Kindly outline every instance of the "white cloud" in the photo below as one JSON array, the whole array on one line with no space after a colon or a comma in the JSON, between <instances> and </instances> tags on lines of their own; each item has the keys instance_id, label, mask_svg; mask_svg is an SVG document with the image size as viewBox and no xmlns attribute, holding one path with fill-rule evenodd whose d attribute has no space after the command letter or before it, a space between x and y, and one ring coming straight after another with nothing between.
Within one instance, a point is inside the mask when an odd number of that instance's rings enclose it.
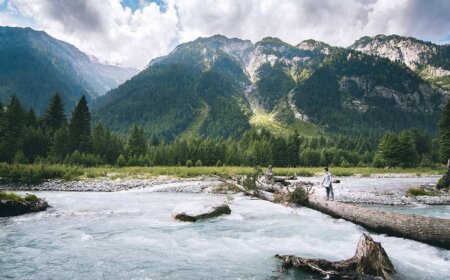
<instances>
[{"instance_id":1,"label":"white cloud","mask_svg":"<svg viewBox=\"0 0 450 280\"><path fill-rule=\"evenodd\" d=\"M161 10L157 4L140 1L140 7L134 11L121 5L120 0L58 0L9 0L20 13L20 16L13 16L11 12L0 12L0 25L25 25L44 30L51 35L71 43L88 53L105 60L135 67L142 68L153 58L168 53L176 44L192 40L200 36L208 36L219 34L256 41L267 36L275 36L292 44L311 38L335 45L346 46L362 36L384 33L412 36L428 40L436 40L449 36L450 20L447 13L450 9L450 1L442 0L395 0L348 0L344 1L326 0L245 0L165 0L165 9Z\"/></svg>"}]
</instances>

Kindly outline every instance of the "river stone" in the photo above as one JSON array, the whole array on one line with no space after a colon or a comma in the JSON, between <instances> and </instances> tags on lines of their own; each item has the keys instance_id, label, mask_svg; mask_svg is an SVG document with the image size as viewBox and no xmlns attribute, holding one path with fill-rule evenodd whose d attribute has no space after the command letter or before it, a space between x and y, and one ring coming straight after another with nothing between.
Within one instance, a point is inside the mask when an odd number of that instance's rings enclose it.
<instances>
[{"instance_id":1,"label":"river stone","mask_svg":"<svg viewBox=\"0 0 450 280\"><path fill-rule=\"evenodd\" d=\"M220 201L212 201L202 202L195 202L185 203L179 205L173 210L172 217L177 220L189 222L195 222L199 220L211 218L219 216L225 214L230 214L231 210L226 202Z\"/></svg>"},{"instance_id":2,"label":"river stone","mask_svg":"<svg viewBox=\"0 0 450 280\"><path fill-rule=\"evenodd\" d=\"M37 197L37 201L18 201L7 199L0 199L0 217L8 217L20 215L35 212L43 211L50 207L46 201Z\"/></svg>"}]
</instances>

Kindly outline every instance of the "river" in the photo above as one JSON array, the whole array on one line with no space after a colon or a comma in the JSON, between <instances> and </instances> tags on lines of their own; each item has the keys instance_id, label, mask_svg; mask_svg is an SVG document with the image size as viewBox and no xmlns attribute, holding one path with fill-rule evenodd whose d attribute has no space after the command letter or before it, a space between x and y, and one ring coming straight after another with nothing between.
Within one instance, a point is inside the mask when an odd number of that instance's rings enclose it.
<instances>
[{"instance_id":1,"label":"river","mask_svg":"<svg viewBox=\"0 0 450 280\"><path fill-rule=\"evenodd\" d=\"M320 279L307 274L278 271L280 262L272 257L276 254L294 254L299 256L337 260L349 258L353 255L359 238L364 229L346 221L333 219L318 212L305 208L290 208L264 201L250 199L237 194L231 204L232 214L214 219L197 223L183 223L171 219L171 212L179 203L223 198L218 195L179 193L157 193L144 189L109 193L83 192L36 192L37 196L44 197L54 207L44 212L11 218L0 218L0 279ZM375 240L381 242L398 271L397 279L448 279L450 272L450 251L409 240L373 234Z\"/></svg>"}]
</instances>

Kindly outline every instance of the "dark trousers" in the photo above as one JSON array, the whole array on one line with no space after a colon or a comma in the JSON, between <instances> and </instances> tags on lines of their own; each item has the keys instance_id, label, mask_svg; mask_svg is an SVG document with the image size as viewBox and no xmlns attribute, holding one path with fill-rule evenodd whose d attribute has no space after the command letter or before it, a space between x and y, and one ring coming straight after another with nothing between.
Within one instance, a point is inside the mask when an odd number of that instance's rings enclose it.
<instances>
[{"instance_id":1,"label":"dark trousers","mask_svg":"<svg viewBox=\"0 0 450 280\"><path fill-rule=\"evenodd\" d=\"M327 198L328 200L331 194L331 199L334 200L334 194L332 185L328 186L330 187L325 187L326 191Z\"/></svg>"}]
</instances>

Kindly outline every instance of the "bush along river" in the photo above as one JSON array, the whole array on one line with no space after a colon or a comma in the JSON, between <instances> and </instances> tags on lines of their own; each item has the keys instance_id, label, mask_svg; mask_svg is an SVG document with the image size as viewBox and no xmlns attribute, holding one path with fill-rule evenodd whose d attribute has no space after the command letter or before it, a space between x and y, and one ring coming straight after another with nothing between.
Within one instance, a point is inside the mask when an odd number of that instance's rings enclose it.
<instances>
[{"instance_id":1,"label":"bush along river","mask_svg":"<svg viewBox=\"0 0 450 280\"><path fill-rule=\"evenodd\" d=\"M361 234L368 232L364 228L343 220L334 218L304 207L289 207L237 194L213 194L214 187L221 183L210 179L198 181L186 180L147 181L134 182L132 189L114 187L115 192L109 192L103 181L88 182L90 192L69 192L70 184L63 186L53 182L54 187L63 191L33 191L38 197L44 198L52 207L45 211L7 218L0 218L0 279L219 279L320 279L324 277L293 270L280 271L280 260L273 258L275 254L327 259L331 261L346 259L352 257ZM374 202L378 204L367 206L388 211L397 211L444 218L449 218L449 207L445 205L428 205L404 195L407 187L437 182L435 178L343 178L341 184L335 184L335 194L337 199L356 202ZM397 272L393 279L447 279L450 274L450 251L412 240L371 233L374 240L381 243ZM194 223L182 222L172 218L173 210L184 204L206 204L217 201L226 201L231 209L230 214ZM24 195L25 187L16 186L20 194ZM102 192L95 191L95 184L103 186ZM323 189L317 187L316 194L322 195ZM315 182L320 178L301 178ZM126 179L116 183L126 186ZM14 186L3 187L11 190Z\"/></svg>"}]
</instances>

